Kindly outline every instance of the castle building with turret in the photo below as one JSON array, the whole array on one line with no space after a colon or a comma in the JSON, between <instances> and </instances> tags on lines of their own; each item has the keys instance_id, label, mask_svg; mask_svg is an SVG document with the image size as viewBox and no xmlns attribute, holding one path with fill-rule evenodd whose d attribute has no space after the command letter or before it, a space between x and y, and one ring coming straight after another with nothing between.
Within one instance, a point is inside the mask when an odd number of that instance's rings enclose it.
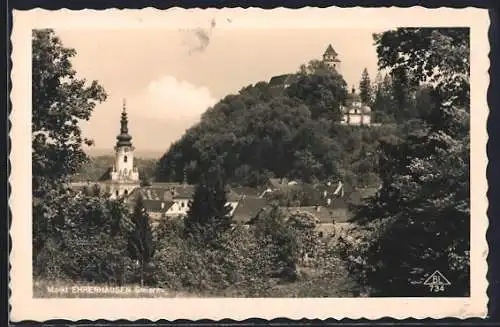
<instances>
[{"instance_id":1,"label":"castle building with turret","mask_svg":"<svg viewBox=\"0 0 500 327\"><path fill-rule=\"evenodd\" d=\"M336 51L334 49L331 44L329 44L323 55L323 62L331 69L337 71L340 75L341 71L341 62Z\"/></svg>"}]
</instances>

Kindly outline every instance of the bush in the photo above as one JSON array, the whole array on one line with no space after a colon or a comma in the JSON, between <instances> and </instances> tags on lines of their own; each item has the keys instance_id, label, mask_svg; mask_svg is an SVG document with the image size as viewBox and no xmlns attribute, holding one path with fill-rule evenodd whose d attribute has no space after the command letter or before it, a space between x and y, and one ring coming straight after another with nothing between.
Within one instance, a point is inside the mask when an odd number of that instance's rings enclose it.
<instances>
[{"instance_id":1,"label":"bush","mask_svg":"<svg viewBox=\"0 0 500 327\"><path fill-rule=\"evenodd\" d=\"M364 225L359 225L355 223L337 225L327 247L323 251L322 255L325 259L322 264L327 271L334 271L331 266L339 263L338 260L342 260L342 263L346 268L351 278L355 280L360 287L362 293L371 293L373 290L368 281L367 275L372 268L367 265L367 258L371 249L376 245L381 234L386 226L386 221L380 220Z\"/></svg>"},{"instance_id":2,"label":"bush","mask_svg":"<svg viewBox=\"0 0 500 327\"><path fill-rule=\"evenodd\" d=\"M50 280L59 279L77 281L87 281L107 283L125 283L129 277L132 262L128 257L126 251L126 231L128 227L126 219L126 209L122 203L102 198L98 196L89 196L62 190L52 190L45 198L35 202L34 213L34 236L33 269L35 276Z\"/></svg>"},{"instance_id":3,"label":"bush","mask_svg":"<svg viewBox=\"0 0 500 327\"><path fill-rule=\"evenodd\" d=\"M295 268L285 276L280 275L290 266L288 261L283 262L282 258L287 256L284 250L276 244L270 236L258 237L255 229L239 225L235 226L229 231L222 234L218 237L217 247L205 245L194 238L183 238L182 222L171 220L167 220L158 226L157 239L157 250L152 261L155 270L154 275L159 286L175 290L180 290L211 295L250 296L268 296L270 288L275 281L272 277L289 277L295 275Z\"/></svg>"}]
</instances>

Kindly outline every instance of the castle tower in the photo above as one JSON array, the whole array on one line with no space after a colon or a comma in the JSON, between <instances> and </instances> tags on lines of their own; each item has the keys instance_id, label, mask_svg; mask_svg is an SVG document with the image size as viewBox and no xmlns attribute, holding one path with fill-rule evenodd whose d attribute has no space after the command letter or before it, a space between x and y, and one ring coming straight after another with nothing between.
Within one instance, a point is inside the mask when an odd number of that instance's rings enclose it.
<instances>
[{"instance_id":1,"label":"castle tower","mask_svg":"<svg viewBox=\"0 0 500 327\"><path fill-rule=\"evenodd\" d=\"M117 140L115 148L115 162L111 174L111 181L113 185L111 192L112 197L118 197L124 195L128 195L134 188L138 187L140 183L138 170L134 165L134 148L131 141L132 137L128 132L128 122L126 110L126 104L124 99L123 106L123 110L121 116L120 127L120 133L117 137Z\"/></svg>"},{"instance_id":2,"label":"castle tower","mask_svg":"<svg viewBox=\"0 0 500 327\"><path fill-rule=\"evenodd\" d=\"M338 54L336 52L333 48L331 44L329 44L326 50L323 55L323 61L329 68L338 72L339 73L341 73L341 62L338 58Z\"/></svg>"}]
</instances>

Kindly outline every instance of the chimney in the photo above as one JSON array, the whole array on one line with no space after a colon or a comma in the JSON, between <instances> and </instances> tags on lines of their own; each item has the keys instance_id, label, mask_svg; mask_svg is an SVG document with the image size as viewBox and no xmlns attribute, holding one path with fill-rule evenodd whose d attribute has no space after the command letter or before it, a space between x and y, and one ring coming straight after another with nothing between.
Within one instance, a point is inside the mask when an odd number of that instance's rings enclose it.
<instances>
[{"instance_id":1,"label":"chimney","mask_svg":"<svg viewBox=\"0 0 500 327\"><path fill-rule=\"evenodd\" d=\"M320 206L316 205L315 208L317 212L320 212Z\"/></svg>"},{"instance_id":2,"label":"chimney","mask_svg":"<svg viewBox=\"0 0 500 327\"><path fill-rule=\"evenodd\" d=\"M161 202L161 209L164 209L165 205L165 203L163 202Z\"/></svg>"}]
</instances>

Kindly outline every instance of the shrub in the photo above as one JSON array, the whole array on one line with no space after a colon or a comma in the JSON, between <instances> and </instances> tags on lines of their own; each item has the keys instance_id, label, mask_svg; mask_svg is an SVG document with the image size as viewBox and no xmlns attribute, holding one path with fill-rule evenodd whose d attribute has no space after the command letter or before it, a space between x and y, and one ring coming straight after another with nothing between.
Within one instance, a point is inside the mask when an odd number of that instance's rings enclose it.
<instances>
[{"instance_id":1,"label":"shrub","mask_svg":"<svg viewBox=\"0 0 500 327\"><path fill-rule=\"evenodd\" d=\"M126 219L126 209L122 203L99 197L73 193L69 191L53 190L43 199L35 203L34 228L34 241L37 245L33 254L34 274L45 279L67 279L75 281L87 281L111 283L125 283L132 263L126 253L126 231L128 227Z\"/></svg>"}]
</instances>

